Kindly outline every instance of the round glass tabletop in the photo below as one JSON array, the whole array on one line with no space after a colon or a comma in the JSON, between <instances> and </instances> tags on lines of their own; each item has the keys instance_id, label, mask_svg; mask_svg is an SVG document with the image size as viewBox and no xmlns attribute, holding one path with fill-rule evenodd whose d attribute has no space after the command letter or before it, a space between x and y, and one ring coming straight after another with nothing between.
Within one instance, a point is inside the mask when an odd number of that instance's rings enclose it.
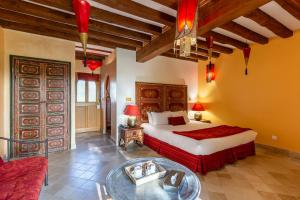
<instances>
[{"instance_id":1,"label":"round glass tabletop","mask_svg":"<svg viewBox=\"0 0 300 200\"><path fill-rule=\"evenodd\" d=\"M201 190L201 186L198 177L190 170L184 166L180 164L164 158L138 158L126 162L116 168L112 169L109 173L106 179L106 187L108 192L113 200L153 200L157 199L162 200L194 200L198 198ZM136 186L125 173L124 167L140 162L148 161L151 160L155 162L163 167L167 170L176 170L185 172L184 182L178 193L165 191L162 187L163 178L146 183L142 185Z\"/></svg>"}]
</instances>

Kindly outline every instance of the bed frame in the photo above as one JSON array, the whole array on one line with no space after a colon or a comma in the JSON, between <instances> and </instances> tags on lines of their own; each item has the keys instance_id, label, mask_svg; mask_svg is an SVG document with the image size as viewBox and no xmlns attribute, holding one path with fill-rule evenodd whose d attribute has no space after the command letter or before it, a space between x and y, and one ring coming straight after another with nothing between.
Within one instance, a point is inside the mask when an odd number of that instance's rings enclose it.
<instances>
[{"instance_id":1,"label":"bed frame","mask_svg":"<svg viewBox=\"0 0 300 200\"><path fill-rule=\"evenodd\" d=\"M152 83L136 82L136 104L140 109L141 115L139 120L143 123L148 122L147 112L153 112L174 111L178 111L187 110L187 104L188 106L187 99L188 101L187 92L187 85L162 84L160 83Z\"/></svg>"},{"instance_id":2,"label":"bed frame","mask_svg":"<svg viewBox=\"0 0 300 200\"><path fill-rule=\"evenodd\" d=\"M226 165L255 154L255 144L252 142L214 153L210 155L194 155L174 146L159 140L144 133L144 144L163 156L182 164L186 166L195 172L200 172L201 174L205 174L210 171L219 169ZM147 112L152 111L152 112L175 111L187 110L187 85L177 85L150 83L136 82L136 102L140 109L141 113L140 121L143 123L148 122Z\"/></svg>"}]
</instances>

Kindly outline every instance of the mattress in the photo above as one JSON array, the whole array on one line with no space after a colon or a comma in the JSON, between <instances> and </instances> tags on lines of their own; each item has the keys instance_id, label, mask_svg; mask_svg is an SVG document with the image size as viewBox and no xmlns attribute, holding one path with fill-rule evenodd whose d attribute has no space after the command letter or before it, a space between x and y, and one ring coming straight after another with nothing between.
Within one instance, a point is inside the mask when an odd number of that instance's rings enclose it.
<instances>
[{"instance_id":1,"label":"mattress","mask_svg":"<svg viewBox=\"0 0 300 200\"><path fill-rule=\"evenodd\" d=\"M148 123L145 123L141 125L144 129L144 133L159 140L179 148L185 151L195 155L209 155L214 153L220 151L238 146L244 144L250 143L256 139L257 133L252 130L248 130L241 133L229 136L217 138L213 138L201 140L197 140L187 137L175 134L171 131L188 131L202 129L206 128L215 127L216 125L196 121L192 121L185 125L174 126L170 125L158 125L154 126Z\"/></svg>"}]
</instances>

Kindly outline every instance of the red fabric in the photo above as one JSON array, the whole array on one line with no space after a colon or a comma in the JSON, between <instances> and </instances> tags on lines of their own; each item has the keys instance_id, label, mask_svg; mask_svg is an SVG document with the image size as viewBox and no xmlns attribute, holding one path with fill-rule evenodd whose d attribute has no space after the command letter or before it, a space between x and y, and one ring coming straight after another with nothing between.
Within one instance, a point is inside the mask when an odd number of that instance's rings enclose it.
<instances>
[{"instance_id":1,"label":"red fabric","mask_svg":"<svg viewBox=\"0 0 300 200\"><path fill-rule=\"evenodd\" d=\"M140 114L139 107L136 105L126 105L125 110L124 108L124 113L125 115L134 116L139 116Z\"/></svg>"},{"instance_id":2,"label":"red fabric","mask_svg":"<svg viewBox=\"0 0 300 200\"><path fill-rule=\"evenodd\" d=\"M100 61L91 60L87 60L86 63L88 68L92 71L94 71L98 68L102 66L102 62ZM84 65L84 60L83 63Z\"/></svg>"},{"instance_id":3,"label":"red fabric","mask_svg":"<svg viewBox=\"0 0 300 200\"><path fill-rule=\"evenodd\" d=\"M212 138L216 138L228 136L237 134L251 129L246 128L242 128L234 126L221 125L223 126L219 126L210 128L196 130L180 132L178 131L173 131L173 133L191 138L198 140L200 140Z\"/></svg>"},{"instance_id":4,"label":"red fabric","mask_svg":"<svg viewBox=\"0 0 300 200\"><path fill-rule=\"evenodd\" d=\"M77 73L77 78L78 80L93 81L99 81L100 76L98 75L100 74L96 74L82 73Z\"/></svg>"},{"instance_id":5,"label":"red fabric","mask_svg":"<svg viewBox=\"0 0 300 200\"><path fill-rule=\"evenodd\" d=\"M193 111L205 111L204 106L200 103L195 103L192 108Z\"/></svg>"},{"instance_id":6,"label":"red fabric","mask_svg":"<svg viewBox=\"0 0 300 200\"><path fill-rule=\"evenodd\" d=\"M185 31L189 33L192 30L196 20L195 19L198 6L198 0L179 0L178 4L177 21L177 28L180 33ZM188 31L186 30L185 29L186 25L188 27Z\"/></svg>"},{"instance_id":7,"label":"red fabric","mask_svg":"<svg viewBox=\"0 0 300 200\"><path fill-rule=\"evenodd\" d=\"M178 116L180 117L169 117L168 120L168 124L175 126L180 125L185 125L185 123L186 125L185 120L183 116Z\"/></svg>"},{"instance_id":8,"label":"red fabric","mask_svg":"<svg viewBox=\"0 0 300 200\"><path fill-rule=\"evenodd\" d=\"M148 146L160 154L170 159L182 164L186 166L195 172L200 172L201 174L205 174L210 171L219 169L228 164L234 163L237 160L245 158L249 156L255 155L255 146L254 141L249 143L238 146L208 155L195 155L187 152L181 149L161 141L146 134L144 134L144 144Z\"/></svg>"},{"instance_id":9,"label":"red fabric","mask_svg":"<svg viewBox=\"0 0 300 200\"><path fill-rule=\"evenodd\" d=\"M39 200L39 195L45 176L47 172L48 164L48 160L43 157L35 157L31 158L27 158L19 160L8 162L0 166L0 200Z\"/></svg>"},{"instance_id":10,"label":"red fabric","mask_svg":"<svg viewBox=\"0 0 300 200\"><path fill-rule=\"evenodd\" d=\"M73 9L75 13L76 17L77 27L78 25L78 31L81 33L87 33L88 31L88 25L90 14L90 4L85 0L73 0Z\"/></svg>"}]
</instances>

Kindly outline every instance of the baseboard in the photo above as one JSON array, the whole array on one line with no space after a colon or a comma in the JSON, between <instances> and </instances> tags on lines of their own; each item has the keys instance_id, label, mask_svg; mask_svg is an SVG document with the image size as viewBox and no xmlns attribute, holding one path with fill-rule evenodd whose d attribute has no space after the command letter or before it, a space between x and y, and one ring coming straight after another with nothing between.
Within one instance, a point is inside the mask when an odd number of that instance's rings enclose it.
<instances>
[{"instance_id":1,"label":"baseboard","mask_svg":"<svg viewBox=\"0 0 300 200\"><path fill-rule=\"evenodd\" d=\"M293 158L300 159L300 153L296 152L294 152L284 149L276 147L263 144L260 144L256 143L255 145L260 148L268 150L272 152L276 153L289 157Z\"/></svg>"},{"instance_id":2,"label":"baseboard","mask_svg":"<svg viewBox=\"0 0 300 200\"><path fill-rule=\"evenodd\" d=\"M93 128L80 128L75 130L76 133L93 132L97 132L100 131L100 128L96 127L91 127Z\"/></svg>"}]
</instances>

